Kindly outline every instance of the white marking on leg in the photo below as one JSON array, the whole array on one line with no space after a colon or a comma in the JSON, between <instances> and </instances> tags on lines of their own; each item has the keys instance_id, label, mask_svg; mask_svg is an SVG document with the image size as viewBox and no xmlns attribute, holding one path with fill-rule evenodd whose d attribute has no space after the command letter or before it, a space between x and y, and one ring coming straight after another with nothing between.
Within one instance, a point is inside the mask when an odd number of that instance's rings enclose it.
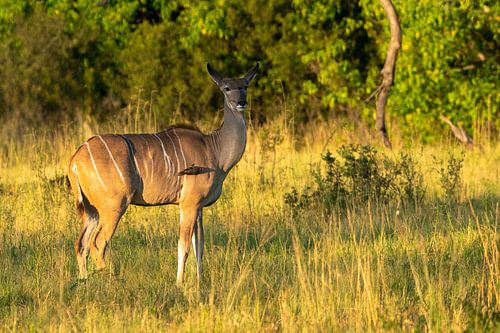
<instances>
[{"instance_id":1,"label":"white marking on leg","mask_svg":"<svg viewBox=\"0 0 500 333\"><path fill-rule=\"evenodd\" d=\"M198 221L195 221L194 230L192 237L192 242L193 250L197 263L197 267L198 265L198 250L199 252L197 239L198 233Z\"/></svg>"},{"instance_id":2,"label":"white marking on leg","mask_svg":"<svg viewBox=\"0 0 500 333\"><path fill-rule=\"evenodd\" d=\"M121 179L122 182L125 186L125 180L123 175L110 150L108 146L104 140L101 136L99 136L97 137L101 140L109 154L115 167L117 170Z\"/></svg>"},{"instance_id":3,"label":"white marking on leg","mask_svg":"<svg viewBox=\"0 0 500 333\"><path fill-rule=\"evenodd\" d=\"M195 225L195 229L192 236L192 242L193 250L195 257L196 258L197 258L197 254L198 250L197 251L196 236L196 227Z\"/></svg>"},{"instance_id":4,"label":"white marking on leg","mask_svg":"<svg viewBox=\"0 0 500 333\"><path fill-rule=\"evenodd\" d=\"M184 267L186 266L187 252L187 244L182 240L180 240L177 249L177 256L178 260L177 265L177 283L181 283L184 279Z\"/></svg>"},{"instance_id":5,"label":"white marking on leg","mask_svg":"<svg viewBox=\"0 0 500 333\"><path fill-rule=\"evenodd\" d=\"M90 218L87 222L87 228L84 235L82 241L83 247L87 252L90 246L89 245L89 244L91 237L98 223L98 220L94 218Z\"/></svg>"},{"instance_id":6,"label":"white marking on leg","mask_svg":"<svg viewBox=\"0 0 500 333\"><path fill-rule=\"evenodd\" d=\"M178 264L177 281L178 283L182 282L183 278L184 263L185 251L181 241L180 243L179 241L178 248Z\"/></svg>"},{"instance_id":7,"label":"white marking on leg","mask_svg":"<svg viewBox=\"0 0 500 333\"><path fill-rule=\"evenodd\" d=\"M81 240L81 246L82 244L81 252L78 259L80 263L81 278L87 278L87 259L90 248L90 243L94 235L94 233L98 224L98 220L94 217L89 217L91 218L87 219L85 232Z\"/></svg>"},{"instance_id":8,"label":"white marking on leg","mask_svg":"<svg viewBox=\"0 0 500 333\"><path fill-rule=\"evenodd\" d=\"M107 189L97 169L96 164L89 146L88 142L84 142L86 143L84 144L86 147L92 162L94 169L99 181L103 187L106 193L107 191Z\"/></svg>"}]
</instances>

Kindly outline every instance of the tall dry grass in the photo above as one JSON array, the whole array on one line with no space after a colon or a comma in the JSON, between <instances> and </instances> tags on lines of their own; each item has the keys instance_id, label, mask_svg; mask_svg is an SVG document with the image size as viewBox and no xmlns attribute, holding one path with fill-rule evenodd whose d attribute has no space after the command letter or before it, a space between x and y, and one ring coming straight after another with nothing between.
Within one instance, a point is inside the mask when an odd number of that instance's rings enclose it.
<instances>
[{"instance_id":1,"label":"tall dry grass","mask_svg":"<svg viewBox=\"0 0 500 333\"><path fill-rule=\"evenodd\" d=\"M293 187L300 191L313 184L313 175L325 151L336 151L341 145L349 143L369 144L375 142L367 130L333 122L309 125L300 136L293 129L293 112L286 110L277 121L260 128L249 127L249 141L244 157L225 182L223 195L216 204L205 210L206 234L205 271L201 281L197 281L193 256L188 259L186 284L181 289L175 286L178 211L176 207L130 207L120 224L111 244L107 271L92 274L86 283L76 282L77 270L72 244L79 230L72 198L64 183L67 162L77 146L94 133L155 131L158 125L146 102L140 102L122 111L112 123L100 124L87 120L53 129L35 129L20 138L1 138L0 177L0 331L191 331L195 332L216 331L492 331L500 327L499 283L500 145L483 143L482 150L465 151L457 199L449 201L443 189L440 170L448 165L451 156L460 156L462 149L446 139L434 146L402 146L384 154L394 158L403 149L413 156L423 177L426 197L416 205L403 205L397 202L357 201L329 210L320 206L296 212L283 200ZM214 129L215 121L200 124L204 131Z\"/></svg>"}]
</instances>

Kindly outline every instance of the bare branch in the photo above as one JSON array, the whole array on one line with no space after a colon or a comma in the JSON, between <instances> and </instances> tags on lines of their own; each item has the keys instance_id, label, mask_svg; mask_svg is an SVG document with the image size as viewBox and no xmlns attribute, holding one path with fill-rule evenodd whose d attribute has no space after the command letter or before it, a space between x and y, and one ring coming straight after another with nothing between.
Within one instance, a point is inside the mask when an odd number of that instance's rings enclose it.
<instances>
[{"instance_id":1,"label":"bare branch","mask_svg":"<svg viewBox=\"0 0 500 333\"><path fill-rule=\"evenodd\" d=\"M380 85L365 99L365 103L369 102L369 101L377 95L378 95L378 94L382 88L382 86Z\"/></svg>"},{"instance_id":2,"label":"bare branch","mask_svg":"<svg viewBox=\"0 0 500 333\"><path fill-rule=\"evenodd\" d=\"M388 18L390 26L391 37L385 62L384 66L381 72L381 74L383 81L377 91L380 90L379 98L377 102L376 117L376 129L381 133L386 147L391 148L391 144L389 140L385 123L385 108L390 88L393 83L395 67L398 53L401 46L401 40L402 34L397 14L391 0L380 0Z\"/></svg>"},{"instance_id":3,"label":"bare branch","mask_svg":"<svg viewBox=\"0 0 500 333\"><path fill-rule=\"evenodd\" d=\"M461 126L458 127L453 124L450 119L442 115L440 117L443 121L449 125L455 137L461 142L465 144L470 147L474 146L473 145L473 141L470 137Z\"/></svg>"},{"instance_id":4,"label":"bare branch","mask_svg":"<svg viewBox=\"0 0 500 333\"><path fill-rule=\"evenodd\" d=\"M96 6L101 7L106 7L108 5L109 1L110 0L103 0L99 2L96 5Z\"/></svg>"}]
</instances>

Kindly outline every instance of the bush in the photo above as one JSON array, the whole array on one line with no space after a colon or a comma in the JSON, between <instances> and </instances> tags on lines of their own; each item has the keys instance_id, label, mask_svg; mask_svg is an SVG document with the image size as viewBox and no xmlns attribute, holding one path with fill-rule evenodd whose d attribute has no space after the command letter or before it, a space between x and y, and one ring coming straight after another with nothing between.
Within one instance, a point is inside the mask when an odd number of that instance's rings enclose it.
<instances>
[{"instance_id":1,"label":"bush","mask_svg":"<svg viewBox=\"0 0 500 333\"><path fill-rule=\"evenodd\" d=\"M462 155L457 157L451 154L449 156L446 166L443 166L438 169L440 184L442 188L444 193L444 197L445 201L453 203L459 201L460 193L462 188L461 183L461 171L463 166L464 156L463 152Z\"/></svg>"},{"instance_id":2,"label":"bush","mask_svg":"<svg viewBox=\"0 0 500 333\"><path fill-rule=\"evenodd\" d=\"M333 156L329 151L321 157L324 164L323 170L319 167L314 170L311 175L313 180L300 194L294 187L290 192L285 194L285 203L295 212L313 208L324 208L329 212L335 207L345 207L349 204L365 204L369 202L404 204L416 204L422 200L425 192L422 174L418 171L413 157L406 153L401 153L397 159L391 159L378 153L373 147L364 145L347 145L338 149L337 153L338 157Z\"/></svg>"},{"instance_id":3,"label":"bush","mask_svg":"<svg viewBox=\"0 0 500 333\"><path fill-rule=\"evenodd\" d=\"M40 9L36 9L26 20L19 18L16 22L13 33L3 44L0 48L0 100L2 104L0 109L7 113L33 118L34 122L45 120L47 116L52 114L72 116L71 112L78 108L83 102L82 96L85 88L81 83L83 76L82 70L73 54L73 42L64 32L64 23L58 19L47 14ZM66 110L62 114L61 110Z\"/></svg>"}]
</instances>

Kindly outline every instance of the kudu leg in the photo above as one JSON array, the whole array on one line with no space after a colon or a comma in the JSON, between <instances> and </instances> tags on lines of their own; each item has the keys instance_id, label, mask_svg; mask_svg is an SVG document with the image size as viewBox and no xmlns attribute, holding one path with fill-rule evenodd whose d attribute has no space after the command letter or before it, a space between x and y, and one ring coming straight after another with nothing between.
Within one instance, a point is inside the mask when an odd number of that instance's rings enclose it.
<instances>
[{"instance_id":1,"label":"kudu leg","mask_svg":"<svg viewBox=\"0 0 500 333\"><path fill-rule=\"evenodd\" d=\"M178 246L178 261L177 282L178 286L182 284L184 280L184 272L186 260L187 260L190 248L190 242L192 238L199 210L198 208L186 207L180 206L180 226Z\"/></svg>"},{"instance_id":2,"label":"kudu leg","mask_svg":"<svg viewBox=\"0 0 500 333\"><path fill-rule=\"evenodd\" d=\"M200 209L197 216L194 228L192 239L193 249L195 254L197 267L197 272L198 278L201 278L202 270L202 262L204 247L204 233L202 217L202 210Z\"/></svg>"},{"instance_id":3,"label":"kudu leg","mask_svg":"<svg viewBox=\"0 0 500 333\"><path fill-rule=\"evenodd\" d=\"M106 213L100 214L99 223L93 236L90 243L90 253L95 263L98 270L104 269L106 265L105 260L105 256L109 241L110 241L115 231L119 221L125 210L125 209L117 211L110 211Z\"/></svg>"},{"instance_id":4,"label":"kudu leg","mask_svg":"<svg viewBox=\"0 0 500 333\"><path fill-rule=\"evenodd\" d=\"M97 218L89 216L88 214L84 213L82 219L83 217L83 226L79 235L75 242L75 251L79 268L79 279L87 279L87 260L89 252L90 246L90 241L93 235L93 233L98 223Z\"/></svg>"}]
</instances>

